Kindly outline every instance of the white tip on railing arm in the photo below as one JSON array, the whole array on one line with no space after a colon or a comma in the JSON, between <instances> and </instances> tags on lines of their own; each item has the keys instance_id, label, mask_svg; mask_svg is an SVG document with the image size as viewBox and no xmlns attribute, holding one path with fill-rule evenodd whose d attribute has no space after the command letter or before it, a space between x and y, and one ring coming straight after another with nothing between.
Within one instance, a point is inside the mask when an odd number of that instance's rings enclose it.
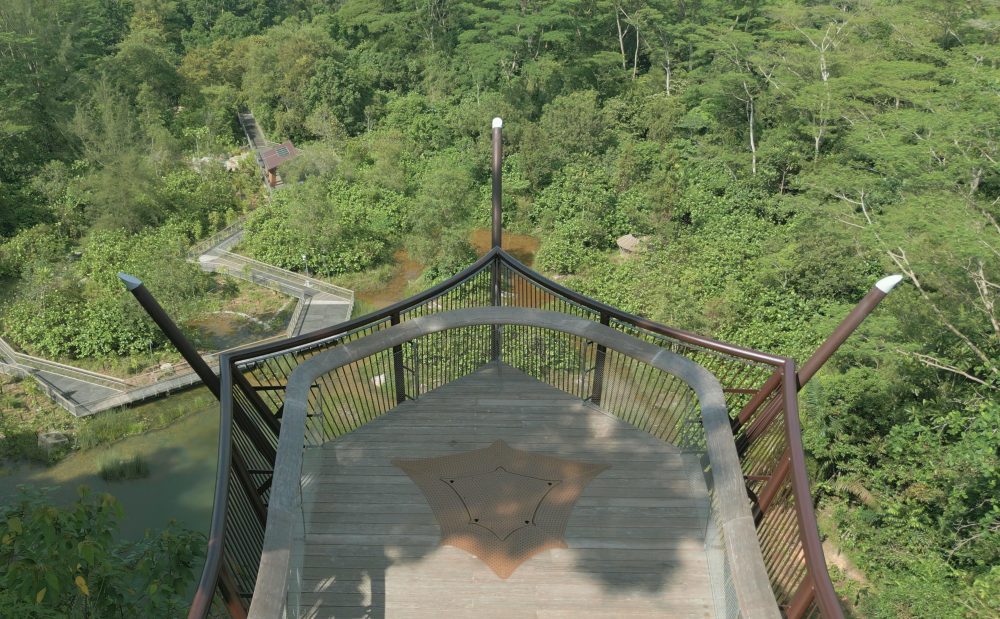
<instances>
[{"instance_id":1,"label":"white tip on railing arm","mask_svg":"<svg viewBox=\"0 0 1000 619\"><path fill-rule=\"evenodd\" d=\"M888 293L903 279L902 275L897 274L889 276L883 278L876 283L875 286L884 293Z\"/></svg>"},{"instance_id":2,"label":"white tip on railing arm","mask_svg":"<svg viewBox=\"0 0 1000 619\"><path fill-rule=\"evenodd\" d=\"M136 277L129 274L123 272L119 272L118 277L125 285L129 291L135 290L137 288L142 285L142 281Z\"/></svg>"},{"instance_id":3,"label":"white tip on railing arm","mask_svg":"<svg viewBox=\"0 0 1000 619\"><path fill-rule=\"evenodd\" d=\"M503 123L502 119L499 117L495 117L492 122L492 126L494 129L502 127Z\"/></svg>"}]
</instances>

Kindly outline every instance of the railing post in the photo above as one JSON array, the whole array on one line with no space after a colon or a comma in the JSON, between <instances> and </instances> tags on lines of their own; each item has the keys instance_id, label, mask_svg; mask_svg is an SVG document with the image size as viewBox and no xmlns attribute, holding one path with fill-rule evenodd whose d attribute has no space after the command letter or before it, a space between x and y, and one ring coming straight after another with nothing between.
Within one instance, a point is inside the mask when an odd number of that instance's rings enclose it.
<instances>
[{"instance_id":1,"label":"railing post","mask_svg":"<svg viewBox=\"0 0 1000 619\"><path fill-rule=\"evenodd\" d=\"M894 275L880 279L866 295L841 322L830 335L799 369L795 379L797 391L802 388L830 358L895 286L902 280L902 276ZM742 455L749 446L766 428L782 409L781 398L772 401L741 436L737 440L737 447ZM738 415L734 423L734 431L746 423L777 386L781 379L777 371L765 383Z\"/></svg>"},{"instance_id":2,"label":"railing post","mask_svg":"<svg viewBox=\"0 0 1000 619\"><path fill-rule=\"evenodd\" d=\"M770 505L787 476L790 470L791 462L791 455L787 447L778 460L778 464L773 471L758 496L756 503L756 507L762 517L766 513Z\"/></svg>"},{"instance_id":3,"label":"railing post","mask_svg":"<svg viewBox=\"0 0 1000 619\"><path fill-rule=\"evenodd\" d=\"M233 449L232 454L232 473L243 488L258 520L261 526L262 530L266 527L267 515L267 508L250 476L249 470L243 457L238 449Z\"/></svg>"},{"instance_id":4,"label":"railing post","mask_svg":"<svg viewBox=\"0 0 1000 619\"><path fill-rule=\"evenodd\" d=\"M118 276L140 304L211 392L221 402L220 379L201 356L139 279L120 272ZM239 373L234 372L234 379L255 408L263 421L276 437L279 430L279 425L259 396ZM260 430L254 424L248 424L248 416L236 414L236 420L259 449L270 458L274 457L273 447L260 435Z\"/></svg>"},{"instance_id":5,"label":"railing post","mask_svg":"<svg viewBox=\"0 0 1000 619\"><path fill-rule=\"evenodd\" d=\"M218 586L228 611L231 619L247 619L247 610L242 598L240 597L238 587L231 573L223 562L220 568Z\"/></svg>"},{"instance_id":6,"label":"railing post","mask_svg":"<svg viewBox=\"0 0 1000 619\"><path fill-rule=\"evenodd\" d=\"M502 118L495 117L492 124L492 247L497 248L501 247L502 241L502 209L501 205L502 191Z\"/></svg>"},{"instance_id":7,"label":"railing post","mask_svg":"<svg viewBox=\"0 0 1000 619\"><path fill-rule=\"evenodd\" d=\"M600 404L603 391L603 379L606 354L606 347L601 344L597 344L594 371L590 400L595 406ZM610 320L610 315L605 312L601 312L600 317L600 323L605 326L609 326Z\"/></svg>"},{"instance_id":8,"label":"railing post","mask_svg":"<svg viewBox=\"0 0 1000 619\"><path fill-rule=\"evenodd\" d=\"M502 247L502 118L496 117L492 123L492 246L495 250ZM502 302L500 260L498 255L494 260L491 269L491 305L498 308ZM502 354L502 327L494 324L491 328L491 359L499 361Z\"/></svg>"},{"instance_id":9,"label":"railing post","mask_svg":"<svg viewBox=\"0 0 1000 619\"><path fill-rule=\"evenodd\" d=\"M146 312L153 320L168 339L178 350L191 367L219 401L220 397L220 382L218 377L211 369L187 338L183 335L177 326L139 279L133 276L120 272L118 276Z\"/></svg>"},{"instance_id":10,"label":"railing post","mask_svg":"<svg viewBox=\"0 0 1000 619\"><path fill-rule=\"evenodd\" d=\"M815 598L815 589L814 582L811 575L807 575L798 588L788 606L786 613L787 619L799 619L805 615L808 608Z\"/></svg>"},{"instance_id":11,"label":"railing post","mask_svg":"<svg viewBox=\"0 0 1000 619\"><path fill-rule=\"evenodd\" d=\"M393 367L396 397L397 405L403 403L406 398L405 380L403 358L403 348L401 344L393 347ZM393 312L390 317L390 324L394 326L400 324L400 316L399 312Z\"/></svg>"},{"instance_id":12,"label":"railing post","mask_svg":"<svg viewBox=\"0 0 1000 619\"><path fill-rule=\"evenodd\" d=\"M826 362L895 286L903 279L901 275L893 275L880 279L869 292L842 321L814 353L811 357L802 364L798 371L797 379L799 388L806 383Z\"/></svg>"},{"instance_id":13,"label":"railing post","mask_svg":"<svg viewBox=\"0 0 1000 619\"><path fill-rule=\"evenodd\" d=\"M499 308L502 304L501 275L500 266L501 268L500 256L496 255L491 266L491 305ZM502 325L495 324L491 326L490 330L491 334L491 359L495 361L500 361L502 354Z\"/></svg>"}]
</instances>

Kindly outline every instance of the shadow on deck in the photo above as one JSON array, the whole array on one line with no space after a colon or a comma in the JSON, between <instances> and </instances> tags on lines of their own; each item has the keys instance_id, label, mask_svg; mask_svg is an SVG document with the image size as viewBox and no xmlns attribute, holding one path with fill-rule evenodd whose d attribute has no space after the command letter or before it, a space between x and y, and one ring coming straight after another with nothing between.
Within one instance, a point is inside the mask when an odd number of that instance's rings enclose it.
<instances>
[{"instance_id":1,"label":"shadow on deck","mask_svg":"<svg viewBox=\"0 0 1000 619\"><path fill-rule=\"evenodd\" d=\"M400 405L382 417L345 436L306 451L302 471L305 544L291 565L301 567L299 584L290 586L288 607L302 617L608 617L715 617L714 589L722 586L711 577L706 546L710 504L697 453L686 453L643 432L593 406L506 365L493 363L470 375ZM409 477L389 462L394 458L426 458L486 447L498 439L535 453L611 465L587 486L572 512L565 538L569 548L544 551L521 565L508 580L501 580L480 560L457 548L440 545L440 530L424 497Z\"/></svg>"}]
</instances>

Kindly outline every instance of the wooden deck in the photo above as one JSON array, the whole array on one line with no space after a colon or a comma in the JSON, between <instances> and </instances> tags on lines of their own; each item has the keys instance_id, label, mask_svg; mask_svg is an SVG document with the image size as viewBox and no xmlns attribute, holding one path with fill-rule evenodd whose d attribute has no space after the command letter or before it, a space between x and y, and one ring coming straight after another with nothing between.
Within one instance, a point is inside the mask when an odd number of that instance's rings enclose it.
<instances>
[{"instance_id":1,"label":"wooden deck","mask_svg":"<svg viewBox=\"0 0 1000 619\"><path fill-rule=\"evenodd\" d=\"M301 585L290 584L289 609L299 608L301 617L473 617L477 619L525 617L714 617L715 609L704 543L709 517L708 495L695 455L684 454L595 408L507 366L493 365L405 404L359 430L319 448L307 449L303 465L303 508L306 531L304 552L292 564L302 561ZM431 457L485 447L500 438L519 450L612 465L588 485L573 511L565 537L570 548L543 552L528 560L508 580L501 580L482 562L458 548L439 545L439 528L421 492L403 472L390 464L390 459Z\"/></svg>"}]
</instances>

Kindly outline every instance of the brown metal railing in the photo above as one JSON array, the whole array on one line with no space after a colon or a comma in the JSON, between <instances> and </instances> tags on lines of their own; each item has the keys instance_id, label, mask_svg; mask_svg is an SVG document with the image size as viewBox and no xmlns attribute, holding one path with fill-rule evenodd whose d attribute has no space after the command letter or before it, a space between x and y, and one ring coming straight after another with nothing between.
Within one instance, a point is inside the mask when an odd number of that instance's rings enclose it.
<instances>
[{"instance_id":1,"label":"brown metal railing","mask_svg":"<svg viewBox=\"0 0 1000 619\"><path fill-rule=\"evenodd\" d=\"M264 531L263 518L287 377L299 363L323 350L352 342L394 324L448 310L493 305L546 309L593 320L690 358L717 375L724 388L750 500L756 516L759 541L779 608L788 616L843 616L824 563L809 492L797 414L798 379L789 360L661 325L587 298L540 276L497 247L457 276L415 297L363 317L323 330L227 355L222 359L223 417L232 416L232 431L220 454L219 498L225 518L213 524L208 561L197 600L188 617L205 617L212 597L204 587L237 587L226 595L248 601L255 581ZM316 399L338 411L336 415L311 419L306 432L311 441L323 441L349 432L402 402L462 375L496 354L489 341L497 339L515 365L544 367L546 382L594 402L655 435L674 441L697 440L695 431L671 418L687 407L680 389L674 392L624 356L584 342L559 342L526 328L499 327L491 336L488 327L477 327L458 348L427 338L355 364L316 386ZM549 356L545 364L532 361L531 354Z\"/></svg>"},{"instance_id":2,"label":"brown metal railing","mask_svg":"<svg viewBox=\"0 0 1000 619\"><path fill-rule=\"evenodd\" d=\"M309 425L328 427L367 422L392 410L392 382L378 372L392 367L393 350L400 345L431 351L430 357L415 355L408 360L422 392L448 384L492 362L492 325L503 329L499 360L580 398L592 394L596 378L591 365L596 344L604 345L607 358L605 411L654 434L666 442L703 456L711 450L709 478L737 492L713 493L713 504L723 508L714 513L717 524L732 523L732 515L750 511L740 498L742 478L732 441L704 440L713 427L729 433L729 422L720 385L706 369L678 356L605 327L592 329L591 321L546 311L503 308L474 308L419 318L407 326L397 327L351 346L338 347L299 366L289 381L289 404L275 475L286 475L302 466L295 444L317 445L328 440ZM262 574L254 594L254 612L276 617L287 592L288 556L279 551L262 558ZM741 591L749 607L776 610L766 591L766 573L758 555L738 565L727 559L734 554L726 551L726 567L734 567L733 601ZM302 519L296 512L298 489L284 484L278 490L268 516L282 522ZM283 527L268 530L265 545L271 549L292 548L295 534ZM753 538L752 518L743 519L740 540ZM294 595L286 611L296 616ZM725 529L736 534L740 524ZM366 412L359 421L357 411Z\"/></svg>"}]
</instances>

